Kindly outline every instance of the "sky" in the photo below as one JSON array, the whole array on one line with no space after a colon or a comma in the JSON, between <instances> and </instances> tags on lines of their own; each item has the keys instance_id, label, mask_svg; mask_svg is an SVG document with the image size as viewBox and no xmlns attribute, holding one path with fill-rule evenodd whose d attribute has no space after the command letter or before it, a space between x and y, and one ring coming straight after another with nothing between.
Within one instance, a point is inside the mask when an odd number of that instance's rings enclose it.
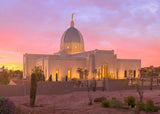
<instances>
[{"instance_id":1,"label":"sky","mask_svg":"<svg viewBox=\"0 0 160 114\"><path fill-rule=\"evenodd\" d=\"M104 50L114 50L114 51L118 58L131 59L141 59L142 67L144 67L152 65L156 66L160 66L160 9L160 0L0 0L0 66L4 65L8 67L14 69L22 68L23 62L23 53L48 54L52 54L60 50L60 41L63 33L66 29L70 27L71 15L73 13L75 13L74 20L76 28L82 33L84 41L85 47L85 51L97 49Z\"/></svg>"}]
</instances>

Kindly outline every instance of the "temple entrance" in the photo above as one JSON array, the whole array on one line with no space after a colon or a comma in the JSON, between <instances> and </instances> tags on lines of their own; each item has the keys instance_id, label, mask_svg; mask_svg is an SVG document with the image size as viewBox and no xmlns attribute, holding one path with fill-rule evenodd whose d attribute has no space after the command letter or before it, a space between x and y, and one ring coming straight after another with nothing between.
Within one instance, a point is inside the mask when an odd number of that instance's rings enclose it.
<instances>
[{"instance_id":1,"label":"temple entrance","mask_svg":"<svg viewBox=\"0 0 160 114\"><path fill-rule=\"evenodd\" d=\"M107 76L108 68L107 70L107 65L101 65L101 79L106 77Z\"/></svg>"},{"instance_id":2,"label":"temple entrance","mask_svg":"<svg viewBox=\"0 0 160 114\"><path fill-rule=\"evenodd\" d=\"M68 78L71 78L71 70L68 70Z\"/></svg>"}]
</instances>

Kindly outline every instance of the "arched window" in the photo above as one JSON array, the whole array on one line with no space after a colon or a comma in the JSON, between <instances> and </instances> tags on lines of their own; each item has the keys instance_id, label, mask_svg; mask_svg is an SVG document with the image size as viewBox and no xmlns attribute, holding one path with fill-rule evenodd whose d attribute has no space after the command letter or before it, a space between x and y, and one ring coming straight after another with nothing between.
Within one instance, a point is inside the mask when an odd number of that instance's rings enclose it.
<instances>
[{"instance_id":1,"label":"arched window","mask_svg":"<svg viewBox=\"0 0 160 114\"><path fill-rule=\"evenodd\" d=\"M125 70L124 73L124 77L127 77L127 70Z\"/></svg>"},{"instance_id":2,"label":"arched window","mask_svg":"<svg viewBox=\"0 0 160 114\"><path fill-rule=\"evenodd\" d=\"M136 76L136 70L134 70L134 79Z\"/></svg>"}]
</instances>

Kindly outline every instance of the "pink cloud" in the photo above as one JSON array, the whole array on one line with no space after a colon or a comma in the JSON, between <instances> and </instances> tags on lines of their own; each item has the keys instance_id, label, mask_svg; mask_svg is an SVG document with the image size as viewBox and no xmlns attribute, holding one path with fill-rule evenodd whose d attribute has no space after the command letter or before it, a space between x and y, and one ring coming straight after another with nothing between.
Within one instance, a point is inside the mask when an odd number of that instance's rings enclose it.
<instances>
[{"instance_id":1,"label":"pink cloud","mask_svg":"<svg viewBox=\"0 0 160 114\"><path fill-rule=\"evenodd\" d=\"M140 2L137 0L134 2L127 0L126 1L120 0L105 1L89 0L85 1L79 0L78 1L72 0L67 1L65 0L60 1L46 0L26 0L18 1L14 0L12 1L6 0L4 1L0 1L0 41L0 51L12 52L15 53L11 55L7 53L5 58L0 56L0 62L5 61L5 62L16 61L14 62L10 62L16 64L20 53L37 53L52 54L55 52L59 51L61 37L64 31L69 27L71 18L71 13L75 12L76 14L74 18L75 22L75 27L79 29L82 34L84 38L86 51L96 49L114 49L119 58L131 58L142 59L142 66L154 65L158 66L160 62L159 58L160 42L159 38L160 36L158 30L160 30L159 22L160 2L156 0L152 1L158 5L151 5L150 2L143 0ZM151 8L156 9L154 13ZM20 59L21 63L22 63L22 58ZM0 55L4 55L2 52Z\"/></svg>"}]
</instances>

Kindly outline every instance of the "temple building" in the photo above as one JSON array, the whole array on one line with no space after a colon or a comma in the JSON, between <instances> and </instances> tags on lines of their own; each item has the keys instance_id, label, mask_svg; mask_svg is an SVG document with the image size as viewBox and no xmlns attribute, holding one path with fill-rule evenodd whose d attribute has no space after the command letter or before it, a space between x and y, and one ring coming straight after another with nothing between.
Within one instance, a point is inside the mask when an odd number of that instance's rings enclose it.
<instances>
[{"instance_id":1,"label":"temple building","mask_svg":"<svg viewBox=\"0 0 160 114\"><path fill-rule=\"evenodd\" d=\"M32 70L35 66L39 66L44 72L45 79L48 80L48 79L52 74L52 80L56 80L56 74L58 79L59 80L65 80L66 76L71 79L71 78L92 79L94 78L99 79L106 77L117 79L123 79L129 77L138 77L139 75L139 70L141 67L141 60L133 59L123 59L117 58L117 56L114 52L114 50L97 50L99 49L89 51L85 51L83 37L79 30L75 28L73 19L73 15L72 13L72 18L70 26L63 34L61 38L61 41L60 48L59 52L50 55L40 54L27 54L27 53L23 55L23 72L24 72L23 76L24 78L28 78L31 76Z\"/></svg>"}]
</instances>

